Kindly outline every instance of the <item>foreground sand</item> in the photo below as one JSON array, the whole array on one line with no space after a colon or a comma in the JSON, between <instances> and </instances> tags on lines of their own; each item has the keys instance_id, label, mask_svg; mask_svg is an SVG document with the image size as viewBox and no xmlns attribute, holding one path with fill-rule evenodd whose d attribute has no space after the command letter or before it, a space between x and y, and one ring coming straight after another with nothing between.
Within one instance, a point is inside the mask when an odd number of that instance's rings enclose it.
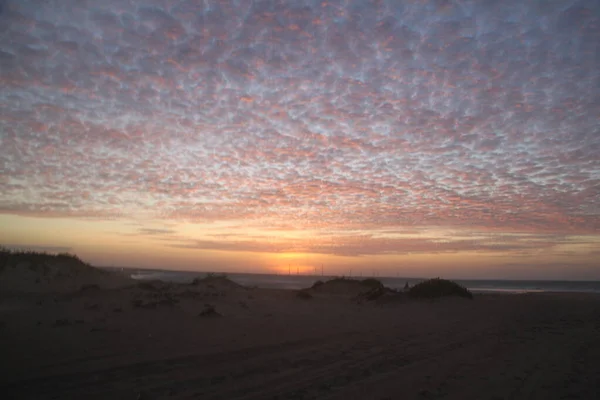
<instances>
[{"instance_id":1,"label":"foreground sand","mask_svg":"<svg viewBox=\"0 0 600 400\"><path fill-rule=\"evenodd\" d=\"M4 295L0 300L0 391L3 399L162 399L439 399L600 399L600 296L570 294L480 295L474 301L454 299L431 302L356 303L344 296L317 294L311 299L298 299L296 292L228 287L224 285L173 286L159 284L116 289L91 288L69 294ZM211 304L221 316L198 316Z\"/></svg>"}]
</instances>

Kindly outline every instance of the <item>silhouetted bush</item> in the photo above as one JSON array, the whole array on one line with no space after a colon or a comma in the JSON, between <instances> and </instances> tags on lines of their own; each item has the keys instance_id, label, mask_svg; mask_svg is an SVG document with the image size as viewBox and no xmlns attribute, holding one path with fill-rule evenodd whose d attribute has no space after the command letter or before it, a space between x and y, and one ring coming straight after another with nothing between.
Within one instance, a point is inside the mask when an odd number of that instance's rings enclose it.
<instances>
[{"instance_id":1,"label":"silhouetted bush","mask_svg":"<svg viewBox=\"0 0 600 400\"><path fill-rule=\"evenodd\" d=\"M301 290L296 293L297 297L303 299L307 300L312 298L313 297L308 291L304 290Z\"/></svg>"},{"instance_id":2,"label":"silhouetted bush","mask_svg":"<svg viewBox=\"0 0 600 400\"><path fill-rule=\"evenodd\" d=\"M447 296L457 296L472 299L473 297L472 293L467 289L453 281L438 278L434 278L417 284L408 290L409 297L418 298L435 298Z\"/></svg>"},{"instance_id":3,"label":"silhouetted bush","mask_svg":"<svg viewBox=\"0 0 600 400\"><path fill-rule=\"evenodd\" d=\"M317 280L311 287L313 289L317 288L325 283L321 280Z\"/></svg>"},{"instance_id":4,"label":"silhouetted bush","mask_svg":"<svg viewBox=\"0 0 600 400\"><path fill-rule=\"evenodd\" d=\"M312 288L320 286L324 284L345 283L358 283L364 286L371 288L383 288L384 286L380 280L373 278L368 278L361 280L351 278L347 277L337 277L329 280L325 282L321 281L316 281Z\"/></svg>"},{"instance_id":5,"label":"silhouetted bush","mask_svg":"<svg viewBox=\"0 0 600 400\"><path fill-rule=\"evenodd\" d=\"M362 285L367 286L374 289L376 288L380 288L383 289L384 287L383 283L377 279L373 278L368 278L361 281L360 281Z\"/></svg>"},{"instance_id":6,"label":"silhouetted bush","mask_svg":"<svg viewBox=\"0 0 600 400\"><path fill-rule=\"evenodd\" d=\"M55 255L56 258L59 259L75 261L85 264L77 255L70 253L66 252L62 252Z\"/></svg>"},{"instance_id":7,"label":"silhouetted bush","mask_svg":"<svg viewBox=\"0 0 600 400\"><path fill-rule=\"evenodd\" d=\"M162 282L155 280L149 280L147 281L141 281L136 284L137 288L144 290L151 291L157 291L161 290Z\"/></svg>"},{"instance_id":8,"label":"silhouetted bush","mask_svg":"<svg viewBox=\"0 0 600 400\"><path fill-rule=\"evenodd\" d=\"M229 279L227 274L223 273L218 274L216 273L208 273L205 277L199 278L195 278L190 284L191 286L206 285L209 289L224 288L229 288L236 289L243 288L245 287Z\"/></svg>"},{"instance_id":9,"label":"silhouetted bush","mask_svg":"<svg viewBox=\"0 0 600 400\"><path fill-rule=\"evenodd\" d=\"M200 312L198 316L203 317L220 317L223 315L216 311L216 310L215 306L210 304L205 304L205 309Z\"/></svg>"},{"instance_id":10,"label":"silhouetted bush","mask_svg":"<svg viewBox=\"0 0 600 400\"><path fill-rule=\"evenodd\" d=\"M363 294L364 299L368 301L372 301L377 299L382 296L386 293L386 291L383 286L381 287L376 287Z\"/></svg>"},{"instance_id":11,"label":"silhouetted bush","mask_svg":"<svg viewBox=\"0 0 600 400\"><path fill-rule=\"evenodd\" d=\"M205 279L228 279L228 275L225 273L216 273L210 272L206 274Z\"/></svg>"},{"instance_id":12,"label":"silhouetted bush","mask_svg":"<svg viewBox=\"0 0 600 400\"><path fill-rule=\"evenodd\" d=\"M90 264L83 261L76 255L69 253L61 253L55 254L29 250L15 250L0 246L0 271L10 264L12 265L16 265L21 262L29 262L30 264L29 268L37 268L38 265L49 261L57 261L68 262L77 265L91 267Z\"/></svg>"}]
</instances>

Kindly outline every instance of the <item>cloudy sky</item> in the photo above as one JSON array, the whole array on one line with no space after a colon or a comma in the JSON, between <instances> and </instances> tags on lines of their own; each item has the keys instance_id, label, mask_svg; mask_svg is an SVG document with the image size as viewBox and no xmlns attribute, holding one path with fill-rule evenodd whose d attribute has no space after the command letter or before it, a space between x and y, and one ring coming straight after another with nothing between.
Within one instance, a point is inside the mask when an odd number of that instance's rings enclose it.
<instances>
[{"instance_id":1,"label":"cloudy sky","mask_svg":"<svg viewBox=\"0 0 600 400\"><path fill-rule=\"evenodd\" d=\"M260 272L287 271L289 265L306 273L323 264L329 272L374 271L381 275L475 277L600 279L600 182L600 3L593 0L486 1L304 0L2 0L0 10L0 242L6 246L73 251L94 264Z\"/></svg>"}]
</instances>

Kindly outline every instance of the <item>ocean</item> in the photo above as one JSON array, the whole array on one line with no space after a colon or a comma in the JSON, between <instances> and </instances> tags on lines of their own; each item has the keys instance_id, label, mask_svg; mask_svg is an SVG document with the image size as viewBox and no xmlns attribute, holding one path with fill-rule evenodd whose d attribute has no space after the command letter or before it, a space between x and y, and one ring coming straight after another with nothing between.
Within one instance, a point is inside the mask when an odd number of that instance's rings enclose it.
<instances>
[{"instance_id":1,"label":"ocean","mask_svg":"<svg viewBox=\"0 0 600 400\"><path fill-rule=\"evenodd\" d=\"M472 280L459 279L455 281L473 292L482 293L486 292L509 293L550 292L567 292L600 293L600 281L562 281L540 280ZM306 275L231 273L226 273L227 277L233 281L245 286L262 288L299 289L310 287L315 281L330 279L334 276ZM190 283L195 278L201 278L206 276L206 272L199 272L164 270L136 269L124 269L125 272L130 272L131 277L138 280L158 280L181 283ZM381 277L377 277L385 286L395 289L402 289L407 282L411 286L422 281L427 278ZM356 279L363 279L368 277L352 277Z\"/></svg>"}]
</instances>

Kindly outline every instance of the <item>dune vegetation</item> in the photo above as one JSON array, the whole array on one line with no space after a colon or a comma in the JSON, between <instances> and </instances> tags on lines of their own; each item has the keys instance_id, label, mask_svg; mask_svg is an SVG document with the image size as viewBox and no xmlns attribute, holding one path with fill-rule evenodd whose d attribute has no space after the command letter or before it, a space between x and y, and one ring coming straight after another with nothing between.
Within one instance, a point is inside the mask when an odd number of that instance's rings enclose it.
<instances>
[{"instance_id":1,"label":"dune vegetation","mask_svg":"<svg viewBox=\"0 0 600 400\"><path fill-rule=\"evenodd\" d=\"M91 267L89 264L81 260L77 255L65 252L59 253L52 253L27 250L15 250L0 246L0 271L10 265L17 265L22 263L26 263L32 265L37 265L49 262L57 262L73 264L79 264L82 266Z\"/></svg>"},{"instance_id":2,"label":"dune vegetation","mask_svg":"<svg viewBox=\"0 0 600 400\"><path fill-rule=\"evenodd\" d=\"M470 299L474 298L472 294L469 290L455 282L439 278L434 278L419 283L409 289L408 292L409 296L413 298L436 298L450 296L456 296Z\"/></svg>"},{"instance_id":3,"label":"dune vegetation","mask_svg":"<svg viewBox=\"0 0 600 400\"><path fill-rule=\"evenodd\" d=\"M384 286L380 281L374 278L368 278L360 280L347 277L336 277L326 281L319 280L314 283L311 288L314 289L321 287L324 287L336 285L347 285L362 286L368 288L383 288Z\"/></svg>"},{"instance_id":4,"label":"dune vegetation","mask_svg":"<svg viewBox=\"0 0 600 400\"><path fill-rule=\"evenodd\" d=\"M130 279L126 275L94 267L74 254L68 253L53 253L29 250L15 250L0 246L0 290L7 292L32 292L49 291L53 292L70 291L82 289L88 290L94 287L112 287L130 284Z\"/></svg>"}]
</instances>

